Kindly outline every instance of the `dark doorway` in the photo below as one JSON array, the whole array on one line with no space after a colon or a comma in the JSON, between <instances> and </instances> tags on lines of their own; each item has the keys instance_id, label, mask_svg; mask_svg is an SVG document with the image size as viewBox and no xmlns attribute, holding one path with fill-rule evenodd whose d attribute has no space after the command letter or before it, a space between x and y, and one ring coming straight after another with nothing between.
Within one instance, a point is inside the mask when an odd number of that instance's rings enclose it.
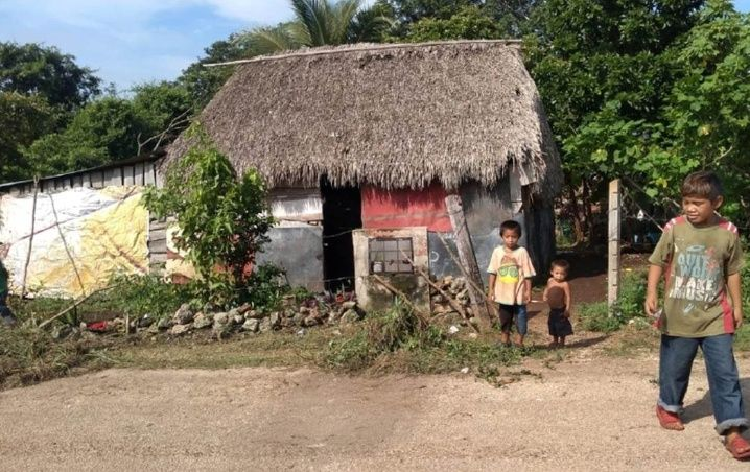
<instances>
[{"instance_id":1,"label":"dark doorway","mask_svg":"<svg viewBox=\"0 0 750 472\"><path fill-rule=\"evenodd\" d=\"M352 238L352 230L361 228L361 200L359 187L348 186L342 187L333 187L324 175L321 180L321 190L323 201L323 243L325 288L332 292L340 290L354 290L354 258Z\"/></svg>"}]
</instances>

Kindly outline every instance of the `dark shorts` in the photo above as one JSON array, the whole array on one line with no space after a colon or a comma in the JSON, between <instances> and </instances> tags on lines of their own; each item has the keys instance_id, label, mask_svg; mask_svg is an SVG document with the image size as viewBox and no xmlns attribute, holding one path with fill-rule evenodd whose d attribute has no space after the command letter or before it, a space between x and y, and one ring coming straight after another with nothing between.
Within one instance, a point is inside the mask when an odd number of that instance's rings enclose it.
<instances>
[{"instance_id":1,"label":"dark shorts","mask_svg":"<svg viewBox=\"0 0 750 472\"><path fill-rule=\"evenodd\" d=\"M558 337L571 335L573 333L571 324L569 318L564 316L564 309L550 309L548 319L548 327L549 335Z\"/></svg>"},{"instance_id":2,"label":"dark shorts","mask_svg":"<svg viewBox=\"0 0 750 472\"><path fill-rule=\"evenodd\" d=\"M518 334L525 335L527 331L527 314L525 305L508 305L498 304L499 319L501 332L508 333L511 331L511 327L515 317L515 324Z\"/></svg>"}]
</instances>

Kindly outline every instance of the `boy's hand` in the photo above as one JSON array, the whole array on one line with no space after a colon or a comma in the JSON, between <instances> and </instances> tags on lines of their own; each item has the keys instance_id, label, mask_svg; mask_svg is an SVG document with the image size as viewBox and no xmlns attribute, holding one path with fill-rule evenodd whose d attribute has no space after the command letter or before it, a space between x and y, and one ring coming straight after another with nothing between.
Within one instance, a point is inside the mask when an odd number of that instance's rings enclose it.
<instances>
[{"instance_id":1,"label":"boy's hand","mask_svg":"<svg viewBox=\"0 0 750 472\"><path fill-rule=\"evenodd\" d=\"M658 299L656 295L649 293L647 296L644 306L646 313L651 316L655 316L655 315L658 310Z\"/></svg>"},{"instance_id":2,"label":"boy's hand","mask_svg":"<svg viewBox=\"0 0 750 472\"><path fill-rule=\"evenodd\" d=\"M489 291L491 292L488 292L487 297L489 301L494 302L494 295L493 291Z\"/></svg>"},{"instance_id":3,"label":"boy's hand","mask_svg":"<svg viewBox=\"0 0 750 472\"><path fill-rule=\"evenodd\" d=\"M563 315L565 318L569 318L570 317L570 313L569 310L565 310L563 314Z\"/></svg>"},{"instance_id":4,"label":"boy's hand","mask_svg":"<svg viewBox=\"0 0 750 472\"><path fill-rule=\"evenodd\" d=\"M525 290L523 300L524 298L524 303L527 304L531 302L531 293L530 291L526 291Z\"/></svg>"},{"instance_id":5,"label":"boy's hand","mask_svg":"<svg viewBox=\"0 0 750 472\"><path fill-rule=\"evenodd\" d=\"M741 307L738 307L734 309L734 325L735 329L739 329L742 325L744 320L744 317L743 312Z\"/></svg>"}]
</instances>

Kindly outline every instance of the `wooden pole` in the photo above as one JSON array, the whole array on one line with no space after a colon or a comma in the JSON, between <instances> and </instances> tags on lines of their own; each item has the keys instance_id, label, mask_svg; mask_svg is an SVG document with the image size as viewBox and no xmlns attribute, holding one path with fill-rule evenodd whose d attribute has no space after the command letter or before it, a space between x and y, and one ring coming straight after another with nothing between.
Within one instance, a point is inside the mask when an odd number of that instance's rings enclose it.
<instances>
[{"instance_id":1,"label":"wooden pole","mask_svg":"<svg viewBox=\"0 0 750 472\"><path fill-rule=\"evenodd\" d=\"M35 230L35 218L39 187L39 176L34 174L33 181L33 194L31 218L31 224L28 247L27 256L25 261L21 287L21 299L25 298L26 294L26 286L28 270L32 251L32 246Z\"/></svg>"},{"instance_id":2,"label":"wooden pole","mask_svg":"<svg viewBox=\"0 0 750 472\"><path fill-rule=\"evenodd\" d=\"M608 306L612 306L616 302L618 294L619 278L619 250L621 209L620 180L612 180L609 185L608 235Z\"/></svg>"},{"instance_id":3,"label":"wooden pole","mask_svg":"<svg viewBox=\"0 0 750 472\"><path fill-rule=\"evenodd\" d=\"M459 253L459 257L468 279L468 291L472 308L472 313L476 316L480 329L489 329L491 321L489 312L485 303L486 299L483 283L476 260L463 208L461 195L452 194L445 197L446 206L453 230L455 242Z\"/></svg>"}]
</instances>

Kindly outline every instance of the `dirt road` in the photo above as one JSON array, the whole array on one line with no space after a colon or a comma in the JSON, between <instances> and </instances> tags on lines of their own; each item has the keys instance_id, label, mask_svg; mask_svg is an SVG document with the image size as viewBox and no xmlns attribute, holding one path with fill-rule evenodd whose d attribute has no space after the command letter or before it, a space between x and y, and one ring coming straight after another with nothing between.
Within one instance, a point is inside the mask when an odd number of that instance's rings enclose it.
<instances>
[{"instance_id":1,"label":"dirt road","mask_svg":"<svg viewBox=\"0 0 750 472\"><path fill-rule=\"evenodd\" d=\"M367 378L352 378L317 372L256 369L213 371L141 371L113 370L0 392L0 470L447 470L745 470L748 464L737 463L724 451L713 428L703 367L698 362L686 404L687 429L681 433L659 430L653 417L656 359L652 354L630 359L591 356L583 349L550 370L540 365L524 365L537 375L498 389L469 375ZM741 360L741 372L750 372L750 361ZM750 380L742 381L746 394L750 393Z\"/></svg>"}]
</instances>

